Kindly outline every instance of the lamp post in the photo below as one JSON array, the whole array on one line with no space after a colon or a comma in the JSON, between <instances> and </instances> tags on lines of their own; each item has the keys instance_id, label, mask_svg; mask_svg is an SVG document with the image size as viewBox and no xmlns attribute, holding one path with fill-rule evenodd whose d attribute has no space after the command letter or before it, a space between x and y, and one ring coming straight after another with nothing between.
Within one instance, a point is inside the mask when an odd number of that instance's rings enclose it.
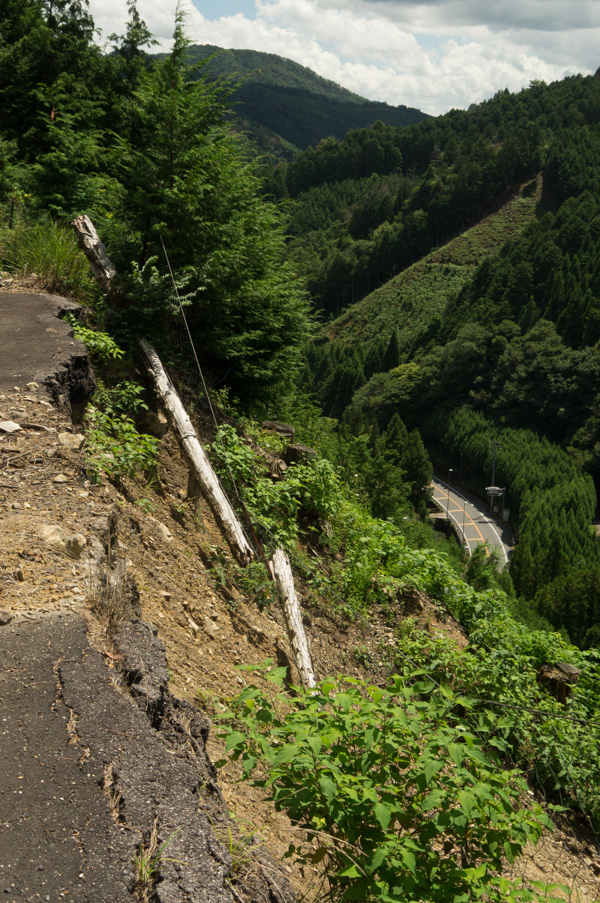
<instances>
[{"instance_id":1,"label":"lamp post","mask_svg":"<svg viewBox=\"0 0 600 903\"><path fill-rule=\"evenodd\" d=\"M453 468L449 468L448 471L448 480L447 495L446 518L448 522L449 520L449 499L450 485L449 487L450 476L453 472Z\"/></svg>"},{"instance_id":2,"label":"lamp post","mask_svg":"<svg viewBox=\"0 0 600 903\"><path fill-rule=\"evenodd\" d=\"M502 447L502 443L496 440L492 440L490 445L493 452L492 473L492 488L496 486L495 478L496 472L496 461L497 453ZM491 496L491 511L493 515L495 512L495 505L494 498L498 496L498 494L487 493Z\"/></svg>"}]
</instances>

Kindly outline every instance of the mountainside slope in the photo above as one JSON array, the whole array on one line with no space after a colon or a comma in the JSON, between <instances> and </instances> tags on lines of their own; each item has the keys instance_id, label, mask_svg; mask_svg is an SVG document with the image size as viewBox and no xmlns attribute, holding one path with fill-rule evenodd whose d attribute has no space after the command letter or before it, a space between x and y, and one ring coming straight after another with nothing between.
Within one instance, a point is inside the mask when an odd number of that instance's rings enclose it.
<instances>
[{"instance_id":1,"label":"mountainside slope","mask_svg":"<svg viewBox=\"0 0 600 903\"><path fill-rule=\"evenodd\" d=\"M541 178L523 184L498 211L485 217L478 223L388 281L383 286L349 308L324 328L333 350L347 346L368 348L375 342L390 338L393 332L397 332L401 351L409 350L418 337L422 337L435 328L443 314L450 299L455 299L484 259L498 253L505 241L514 240L535 216L541 197Z\"/></svg>"},{"instance_id":2,"label":"mountainside slope","mask_svg":"<svg viewBox=\"0 0 600 903\"><path fill-rule=\"evenodd\" d=\"M201 812L210 816L205 828L217 867L211 892L218 899L229 900L230 887L255 902L283 900L281 871L249 836L258 833L278 857L299 837L298 831L266 801L264 791L238 782L240 769L232 761L220 773L228 809L236 811L238 826L227 822L209 761L199 751L209 726L189 703L212 715L229 703L233 689L262 678L235 667L257 665L267 657L291 668L289 646L278 607L265 600L264 591L249 590L252 576L237 570L204 501L187 497L188 470L172 432L162 434L155 482L123 479L118 487L103 477L93 485L86 478L86 451L70 418L50 408L41 387L15 388L0 397L1 416L21 423L23 428L0 439L0 517L8 528L0 532L2 617L17 634L24 624L49 616L74 614L86 617L93 649L85 654L92 665L83 708L75 690L80 661L60 661L61 698L70 711L71 748L83 750L77 767L89 770L89 755L107 766L103 785L119 826L135 824L138 830L124 833L119 853L151 840L153 817L160 843L168 841L167 854L157 865L157 901L188 887L190 898L206 889L187 867L195 863L198 811L192 777L200 759ZM336 608L313 574L298 581L318 676L339 673L381 685L406 652L401 637L437 644L441 654L458 659L468 654L466 633L450 615L444 602L415 589L412 576L401 596L370 604L369 617L348 618L347 611ZM578 898L586 903L597 897L596 865L600 862L594 840L565 819L558 832L506 870L509 875L571 883L575 873ZM143 783L161 768L174 779L175 767L182 769L184 803L175 808ZM283 871L309 900L319 900L319 865ZM95 708L109 705L112 678L120 687L118 718L103 741ZM144 721L159 745L154 757L143 738L126 753L118 731L128 735ZM149 628L127 622L138 615L155 626L166 651L166 661ZM222 740L208 739L208 753L213 760L223 756ZM205 442L210 437L212 424L200 416L196 426ZM147 420L162 432L166 424L154 415ZM429 578L433 592L445 594L436 577ZM415 565L421 556L405 550ZM313 554L314 569L322 567Z\"/></svg>"},{"instance_id":3,"label":"mountainside slope","mask_svg":"<svg viewBox=\"0 0 600 903\"><path fill-rule=\"evenodd\" d=\"M216 54L201 71L209 77L218 77L241 82L230 101L236 114L244 123L250 133L257 133L266 140L275 135L298 150L315 145L325 137L333 136L341 141L350 129L367 127L379 120L388 125L404 126L430 118L416 109L367 100L318 75L305 67L276 55L246 50L225 50L209 45L193 45L190 49L190 62L196 63Z\"/></svg>"}]
</instances>

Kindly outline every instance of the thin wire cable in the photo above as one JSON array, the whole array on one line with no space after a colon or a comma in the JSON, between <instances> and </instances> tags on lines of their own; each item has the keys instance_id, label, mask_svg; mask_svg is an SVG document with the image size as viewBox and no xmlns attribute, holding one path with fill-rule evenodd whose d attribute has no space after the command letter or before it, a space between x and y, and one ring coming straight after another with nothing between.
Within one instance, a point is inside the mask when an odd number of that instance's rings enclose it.
<instances>
[{"instance_id":1,"label":"thin wire cable","mask_svg":"<svg viewBox=\"0 0 600 903\"><path fill-rule=\"evenodd\" d=\"M218 427L218 423L212 402L192 337L186 315L181 300L169 257L163 240L162 233L159 233L161 243L175 292L181 314L192 350L196 364L202 383L204 391L216 429Z\"/></svg>"},{"instance_id":2,"label":"thin wire cable","mask_svg":"<svg viewBox=\"0 0 600 903\"><path fill-rule=\"evenodd\" d=\"M181 301L168 254L161 234L159 233L163 250L188 338L215 426L218 430L219 425L202 369L199 360L184 309ZM465 697L474 702L495 707L533 714L544 717L564 720L589 726L600 727L600 722L577 718L571 716L503 702L470 696ZM301 570L307 572L314 578L318 579L320 575L291 551L287 550L289 556ZM239 502L241 503L252 528L249 514L231 471L230 478ZM349 603L334 590L330 587L328 592L344 606ZM257 519L260 526L276 546L275 537L261 521ZM358 611L353 612L365 626L370 627L370 622ZM413 659L400 651L401 656L418 669L422 668ZM261 543L258 554L266 565L266 557ZM442 685L432 676L428 675L438 688Z\"/></svg>"},{"instance_id":3,"label":"thin wire cable","mask_svg":"<svg viewBox=\"0 0 600 903\"><path fill-rule=\"evenodd\" d=\"M169 257L160 231L159 236L179 307L198 372L200 376L205 396L208 403L215 427L218 431L219 425L208 387L199 360L195 345L180 296ZM230 479L239 502L242 506L249 523L251 535L257 553L267 564L263 548L256 535L229 464L227 464ZM223 486L221 480L218 480L224 495L231 504ZM267 567L269 575L271 570Z\"/></svg>"}]
</instances>

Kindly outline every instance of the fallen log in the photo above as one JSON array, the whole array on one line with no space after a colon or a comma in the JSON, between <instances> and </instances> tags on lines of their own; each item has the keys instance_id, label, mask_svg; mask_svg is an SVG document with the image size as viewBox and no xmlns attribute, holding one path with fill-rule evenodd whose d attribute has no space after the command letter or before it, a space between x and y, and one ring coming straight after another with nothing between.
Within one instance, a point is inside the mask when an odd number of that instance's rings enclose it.
<instances>
[{"instance_id":1,"label":"fallen log","mask_svg":"<svg viewBox=\"0 0 600 903\"><path fill-rule=\"evenodd\" d=\"M271 571L278 595L282 604L289 641L293 651L296 666L302 682L305 687L312 688L316 686L316 681L311 656L303 623L300 605L296 592L290 563L288 557L282 549L276 549L270 564Z\"/></svg>"},{"instance_id":2,"label":"fallen log","mask_svg":"<svg viewBox=\"0 0 600 903\"><path fill-rule=\"evenodd\" d=\"M235 556L242 564L246 564L254 557L254 553L234 512L210 464L198 439L191 421L153 346L146 339L140 339L139 346L144 364L165 409L168 417L179 436L183 450L198 482Z\"/></svg>"},{"instance_id":3,"label":"fallen log","mask_svg":"<svg viewBox=\"0 0 600 903\"><path fill-rule=\"evenodd\" d=\"M147 340L140 339L139 346L145 366L173 426L180 436L180 441L191 468L190 485L197 483L207 500L236 558L244 565L254 559L254 553L234 512L201 446L189 417L155 350ZM316 686L316 681L289 559L283 550L277 549L270 563L270 568L283 609L286 626L295 661L302 683L309 688ZM72 224L77 236L79 245L85 253L92 269L106 294L110 294L111 284L116 272L90 218L84 215L76 218Z\"/></svg>"},{"instance_id":4,"label":"fallen log","mask_svg":"<svg viewBox=\"0 0 600 903\"><path fill-rule=\"evenodd\" d=\"M87 257L93 272L106 294L110 293L112 279L116 274L116 269L108 257L105 246L100 239L90 218L84 214L74 220L71 224L77 236L79 247L83 250Z\"/></svg>"}]
</instances>

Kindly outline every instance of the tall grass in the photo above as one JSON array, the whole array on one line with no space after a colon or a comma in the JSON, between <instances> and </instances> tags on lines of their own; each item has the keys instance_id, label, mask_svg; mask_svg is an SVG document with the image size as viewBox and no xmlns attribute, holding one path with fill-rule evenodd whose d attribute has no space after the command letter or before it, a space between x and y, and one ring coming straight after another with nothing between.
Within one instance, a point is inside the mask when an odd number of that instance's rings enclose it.
<instances>
[{"instance_id":1,"label":"tall grass","mask_svg":"<svg viewBox=\"0 0 600 903\"><path fill-rule=\"evenodd\" d=\"M85 255L79 249L74 235L68 227L54 221L48 216L33 224L21 223L12 229L4 228L0 230L0 267L9 272L16 278L34 277L36 286L47 291L67 296L86 305L93 303L98 297L98 290Z\"/></svg>"}]
</instances>

